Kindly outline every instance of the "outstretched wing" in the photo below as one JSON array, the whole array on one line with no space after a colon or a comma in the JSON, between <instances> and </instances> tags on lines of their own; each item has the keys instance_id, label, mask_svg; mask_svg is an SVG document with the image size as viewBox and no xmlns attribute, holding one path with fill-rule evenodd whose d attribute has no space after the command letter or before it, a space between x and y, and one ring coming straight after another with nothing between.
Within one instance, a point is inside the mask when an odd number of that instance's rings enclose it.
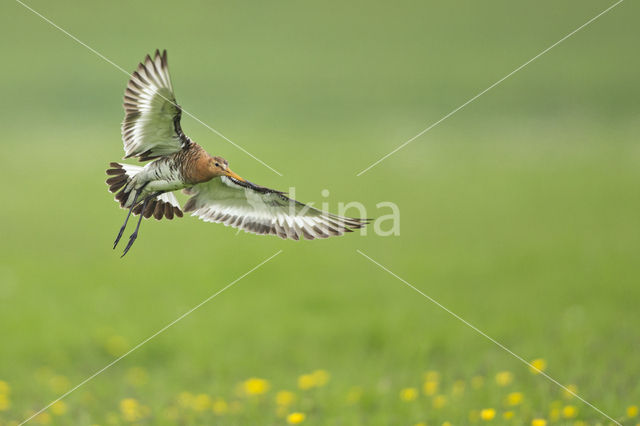
<instances>
[{"instance_id":1,"label":"outstretched wing","mask_svg":"<svg viewBox=\"0 0 640 426\"><path fill-rule=\"evenodd\" d=\"M284 239L288 238L298 240L301 236L307 239L324 238L340 235L365 226L369 220L343 217L324 212L289 198L281 192L229 177L223 176L189 188L186 192L192 196L184 206L183 210L208 222L216 222L257 234L272 234Z\"/></svg>"},{"instance_id":2,"label":"outstretched wing","mask_svg":"<svg viewBox=\"0 0 640 426\"><path fill-rule=\"evenodd\" d=\"M133 73L129 81L125 92L124 101L125 116L121 129L125 153L125 158L136 157L142 162L173 153L192 143L183 133L180 126L181 110L176 102L169 74L166 51L160 53L157 49L153 58L148 55Z\"/></svg>"}]
</instances>

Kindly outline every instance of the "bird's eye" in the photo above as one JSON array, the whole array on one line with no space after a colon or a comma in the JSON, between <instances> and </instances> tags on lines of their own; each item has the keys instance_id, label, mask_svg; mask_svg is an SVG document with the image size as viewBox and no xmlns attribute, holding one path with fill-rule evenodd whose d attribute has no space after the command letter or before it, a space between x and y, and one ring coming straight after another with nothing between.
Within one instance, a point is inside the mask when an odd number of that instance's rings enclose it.
<instances>
[{"instance_id":1,"label":"bird's eye","mask_svg":"<svg viewBox=\"0 0 640 426\"><path fill-rule=\"evenodd\" d=\"M219 164L219 163L216 162L215 165L217 167L221 166Z\"/></svg>"}]
</instances>

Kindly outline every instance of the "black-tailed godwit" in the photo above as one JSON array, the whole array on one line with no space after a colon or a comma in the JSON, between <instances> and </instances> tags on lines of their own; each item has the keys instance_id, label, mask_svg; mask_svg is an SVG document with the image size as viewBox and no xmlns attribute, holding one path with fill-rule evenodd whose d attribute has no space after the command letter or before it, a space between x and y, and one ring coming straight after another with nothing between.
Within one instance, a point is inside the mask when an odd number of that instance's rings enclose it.
<instances>
[{"instance_id":1,"label":"black-tailed godwit","mask_svg":"<svg viewBox=\"0 0 640 426\"><path fill-rule=\"evenodd\" d=\"M166 51L156 51L154 57L147 56L130 78L124 96L125 117L121 129L126 159L136 157L140 162L150 161L144 167L113 162L107 171L109 188L122 208L128 209L128 213L114 243L116 248L132 213L140 216L122 256L128 252L137 237L142 218L170 219L183 216L183 210L208 222L217 222L257 234L272 234L284 239L314 239L340 235L365 226L369 220L338 216L316 209L287 197L285 193L251 183L231 171L226 160L218 156L212 156L183 133L180 123L182 109L176 102L169 74ZM173 191L182 189L190 196L182 211Z\"/></svg>"}]
</instances>

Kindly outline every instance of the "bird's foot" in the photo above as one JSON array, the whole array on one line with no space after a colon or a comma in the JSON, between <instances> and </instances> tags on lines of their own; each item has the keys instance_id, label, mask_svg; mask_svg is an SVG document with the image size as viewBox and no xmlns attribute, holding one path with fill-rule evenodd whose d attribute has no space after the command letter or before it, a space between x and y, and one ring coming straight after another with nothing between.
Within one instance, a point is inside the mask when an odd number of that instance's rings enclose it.
<instances>
[{"instance_id":1,"label":"bird's foot","mask_svg":"<svg viewBox=\"0 0 640 426\"><path fill-rule=\"evenodd\" d=\"M130 237L129 236L129 241L121 257L121 258L125 256L132 246L137 237L138 234L137 231L133 233L132 233Z\"/></svg>"},{"instance_id":2,"label":"bird's foot","mask_svg":"<svg viewBox=\"0 0 640 426\"><path fill-rule=\"evenodd\" d=\"M113 249L115 249L119 242L121 238L126 227L126 224L121 227L117 236L117 237L114 242Z\"/></svg>"}]
</instances>

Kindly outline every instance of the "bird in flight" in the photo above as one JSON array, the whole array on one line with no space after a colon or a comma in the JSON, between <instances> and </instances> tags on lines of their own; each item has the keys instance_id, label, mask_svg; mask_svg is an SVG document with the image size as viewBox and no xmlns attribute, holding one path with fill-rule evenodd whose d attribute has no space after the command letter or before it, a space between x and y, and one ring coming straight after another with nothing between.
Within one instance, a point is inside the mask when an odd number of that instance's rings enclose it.
<instances>
[{"instance_id":1,"label":"bird in flight","mask_svg":"<svg viewBox=\"0 0 640 426\"><path fill-rule=\"evenodd\" d=\"M285 193L255 184L239 176L230 169L227 160L219 156L212 156L182 132L180 121L182 108L176 103L168 69L167 53L156 50L154 57L148 55L133 73L127 85L124 97L125 116L121 129L126 159L135 157L141 162L149 162L143 166L111 162L106 174L110 176L106 182L122 208L129 211L114 243L114 250L120 240L131 214L140 216L122 256L129 251L137 237L142 218L170 219L183 216L183 212L190 212L204 221L220 223L260 235L276 235L283 239L314 239L340 235L364 227L370 220L339 216L316 209L287 197ZM181 209L173 191L182 190L190 197Z\"/></svg>"}]
</instances>

